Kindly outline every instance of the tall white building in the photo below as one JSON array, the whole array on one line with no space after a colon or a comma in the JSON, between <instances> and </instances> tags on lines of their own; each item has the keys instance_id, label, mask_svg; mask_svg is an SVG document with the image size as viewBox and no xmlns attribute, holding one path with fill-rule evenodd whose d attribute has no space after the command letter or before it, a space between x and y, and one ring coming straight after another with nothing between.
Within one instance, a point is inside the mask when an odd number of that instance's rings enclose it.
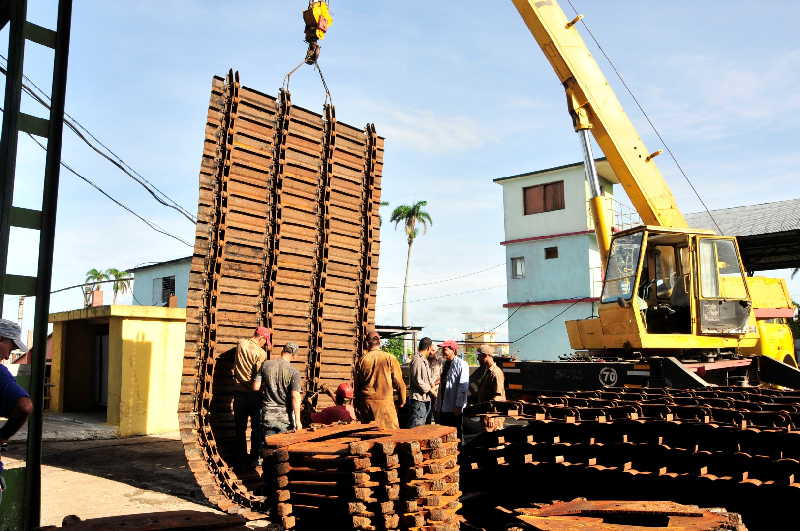
<instances>
[{"instance_id":1,"label":"tall white building","mask_svg":"<svg viewBox=\"0 0 800 531\"><path fill-rule=\"evenodd\" d=\"M571 351L563 321L590 317L596 313L595 303L599 300L601 285L601 267L589 202L590 192L585 179L583 162L494 179L503 189L504 225L507 273L507 301L510 353L524 360L553 360ZM611 216L613 197L613 186L618 180L605 159L598 159L596 168Z\"/></svg>"}]
</instances>

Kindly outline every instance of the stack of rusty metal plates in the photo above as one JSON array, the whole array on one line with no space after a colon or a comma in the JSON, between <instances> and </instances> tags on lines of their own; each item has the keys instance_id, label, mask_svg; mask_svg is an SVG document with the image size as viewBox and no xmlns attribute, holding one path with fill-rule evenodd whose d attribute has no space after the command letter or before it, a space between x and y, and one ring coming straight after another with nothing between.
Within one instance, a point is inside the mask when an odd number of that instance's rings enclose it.
<instances>
[{"instance_id":1,"label":"stack of rusty metal plates","mask_svg":"<svg viewBox=\"0 0 800 531\"><path fill-rule=\"evenodd\" d=\"M267 503L272 507L274 520L288 529L348 528L372 531L395 529L458 529L459 496L458 440L454 428L432 425L400 430L383 430L372 424L341 424L318 429L270 436L267 440L265 470Z\"/></svg>"},{"instance_id":2,"label":"stack of rusty metal plates","mask_svg":"<svg viewBox=\"0 0 800 531\"><path fill-rule=\"evenodd\" d=\"M748 518L759 518L756 507L791 506L800 494L800 401L797 393L771 390L718 388L713 390L611 390L563 393L545 392L526 401L488 403L468 408L466 416L479 418L485 430L464 449L462 473L465 491L484 490L486 485L494 485L494 493L505 502L520 493L508 487L524 480L530 486L516 502L525 503L538 496L538 500L567 499L577 496L600 498L669 499L684 503L723 506Z\"/></svg>"},{"instance_id":3,"label":"stack of rusty metal plates","mask_svg":"<svg viewBox=\"0 0 800 531\"><path fill-rule=\"evenodd\" d=\"M506 524L506 531L589 529L600 531L622 531L656 527L663 530L672 529L687 531L747 531L739 515L716 509L709 510L690 505L684 505L667 501L628 501L588 500L579 498L568 502L558 502L541 507L529 508L520 508L513 511L512 520Z\"/></svg>"}]
</instances>

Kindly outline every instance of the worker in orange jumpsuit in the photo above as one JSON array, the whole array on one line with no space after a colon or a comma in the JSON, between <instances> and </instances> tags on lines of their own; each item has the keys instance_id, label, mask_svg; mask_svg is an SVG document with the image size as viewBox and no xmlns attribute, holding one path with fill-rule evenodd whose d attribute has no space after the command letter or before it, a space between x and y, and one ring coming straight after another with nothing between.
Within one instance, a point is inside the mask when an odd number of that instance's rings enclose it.
<instances>
[{"instance_id":1,"label":"worker in orange jumpsuit","mask_svg":"<svg viewBox=\"0 0 800 531\"><path fill-rule=\"evenodd\" d=\"M368 328L365 333L364 344L365 354L356 362L355 381L355 408L360 420L365 423L374 421L381 427L387 429L398 429L399 425L397 409L405 404L406 398L406 386L403 380L400 364L392 354L380 350L380 338L375 328ZM396 406L394 395L395 390L398 396L398 402Z\"/></svg>"}]
</instances>

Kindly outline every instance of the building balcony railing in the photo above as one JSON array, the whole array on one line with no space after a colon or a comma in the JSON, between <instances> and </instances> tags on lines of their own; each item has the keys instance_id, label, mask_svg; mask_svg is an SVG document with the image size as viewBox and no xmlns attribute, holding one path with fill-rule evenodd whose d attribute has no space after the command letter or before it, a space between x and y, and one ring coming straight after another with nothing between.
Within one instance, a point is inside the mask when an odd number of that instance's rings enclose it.
<instances>
[{"instance_id":1,"label":"building balcony railing","mask_svg":"<svg viewBox=\"0 0 800 531\"><path fill-rule=\"evenodd\" d=\"M636 211L630 206L623 203L608 195L604 195L603 197L612 230L619 231L642 225L642 220ZM592 214L590 201L586 200L586 204L588 225L589 230L594 230L594 219Z\"/></svg>"}]
</instances>

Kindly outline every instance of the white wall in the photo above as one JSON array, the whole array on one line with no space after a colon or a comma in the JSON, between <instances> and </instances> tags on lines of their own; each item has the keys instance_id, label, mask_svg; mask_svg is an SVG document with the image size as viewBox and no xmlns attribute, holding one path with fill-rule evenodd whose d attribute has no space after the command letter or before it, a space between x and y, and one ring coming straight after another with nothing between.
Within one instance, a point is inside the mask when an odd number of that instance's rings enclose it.
<instances>
[{"instance_id":1,"label":"white wall","mask_svg":"<svg viewBox=\"0 0 800 531\"><path fill-rule=\"evenodd\" d=\"M571 353L564 320L583 319L592 315L593 303L577 303L552 321L523 339L517 340L535 328L542 325L567 308L570 304L555 304L520 307L509 320L509 341L513 341L508 352L522 360L557 360L559 355ZM509 316L518 308L508 308Z\"/></svg>"},{"instance_id":2,"label":"white wall","mask_svg":"<svg viewBox=\"0 0 800 531\"><path fill-rule=\"evenodd\" d=\"M155 301L153 295L153 280L157 278L161 278L175 275L175 293L177 297L177 307L186 307L187 303L189 274L191 264L191 260L185 260L163 264L159 264L143 269L136 270L134 274L133 297L133 304L138 305L161 305L159 301Z\"/></svg>"},{"instance_id":3,"label":"white wall","mask_svg":"<svg viewBox=\"0 0 800 531\"><path fill-rule=\"evenodd\" d=\"M509 303L581 298L591 296L590 265L589 246L597 247L593 233L576 235L523 242L506 245L507 299ZM525 257L525 278L513 279L511 275L511 261L512 257ZM545 259L544 249L548 247L558 247L558 259Z\"/></svg>"},{"instance_id":4,"label":"white wall","mask_svg":"<svg viewBox=\"0 0 800 531\"><path fill-rule=\"evenodd\" d=\"M585 180L582 165L559 170L511 179L500 183L503 187L503 197L505 236L505 241L531 237L585 231L589 229L586 213L586 199ZM524 215L523 198L523 187L564 180L564 189L565 209L528 215Z\"/></svg>"}]
</instances>

